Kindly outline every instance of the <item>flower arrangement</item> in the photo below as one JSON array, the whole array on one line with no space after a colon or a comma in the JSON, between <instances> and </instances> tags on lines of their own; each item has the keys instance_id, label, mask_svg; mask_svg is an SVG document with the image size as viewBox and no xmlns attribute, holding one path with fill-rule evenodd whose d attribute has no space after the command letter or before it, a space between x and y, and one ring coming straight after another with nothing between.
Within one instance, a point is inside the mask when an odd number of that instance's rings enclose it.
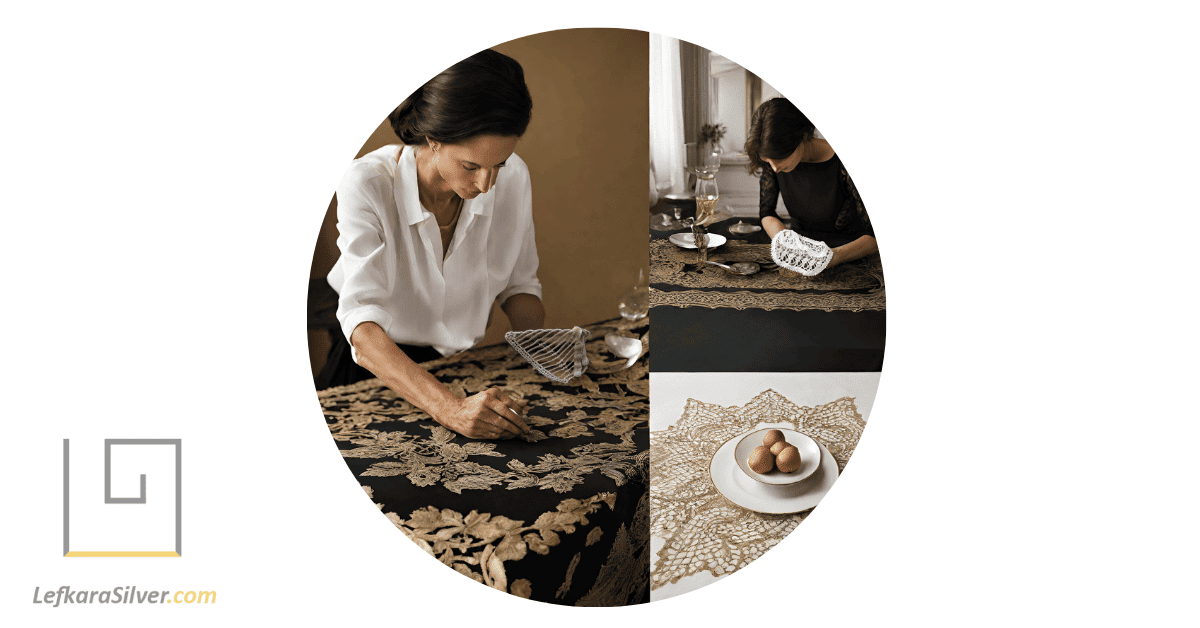
<instances>
[{"instance_id":1,"label":"flower arrangement","mask_svg":"<svg viewBox=\"0 0 1200 628\"><path fill-rule=\"evenodd\" d=\"M720 141L725 135L727 131L726 127L719 123L714 124L704 124L700 129L698 138L698 142L702 144L709 144L715 147L719 147Z\"/></svg>"}]
</instances>

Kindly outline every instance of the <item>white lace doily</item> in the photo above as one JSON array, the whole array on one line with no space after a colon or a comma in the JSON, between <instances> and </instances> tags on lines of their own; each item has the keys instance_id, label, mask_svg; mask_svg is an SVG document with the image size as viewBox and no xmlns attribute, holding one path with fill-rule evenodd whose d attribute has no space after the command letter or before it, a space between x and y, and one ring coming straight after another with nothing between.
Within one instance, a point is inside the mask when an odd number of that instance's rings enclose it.
<instances>
[{"instance_id":1,"label":"white lace doily","mask_svg":"<svg viewBox=\"0 0 1200 628\"><path fill-rule=\"evenodd\" d=\"M832 249L822 242L807 238L791 230L782 230L772 239L771 250L772 258L779 266L806 276L813 276L818 274L827 267L833 256Z\"/></svg>"},{"instance_id":2,"label":"white lace doily","mask_svg":"<svg viewBox=\"0 0 1200 628\"><path fill-rule=\"evenodd\" d=\"M555 382L564 384L581 375L588 366L585 344L590 332L579 327L575 327L569 330L552 329L548 330L530 330L519 332L510 331L505 334L506 339L536 370Z\"/></svg>"}]
</instances>

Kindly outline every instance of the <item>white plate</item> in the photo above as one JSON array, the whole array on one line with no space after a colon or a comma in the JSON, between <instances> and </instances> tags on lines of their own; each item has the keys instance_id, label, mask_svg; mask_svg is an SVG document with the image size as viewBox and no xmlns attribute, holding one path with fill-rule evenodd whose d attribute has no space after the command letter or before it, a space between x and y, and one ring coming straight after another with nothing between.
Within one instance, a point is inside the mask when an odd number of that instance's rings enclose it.
<instances>
[{"instance_id":1,"label":"white plate","mask_svg":"<svg viewBox=\"0 0 1200 628\"><path fill-rule=\"evenodd\" d=\"M742 436L738 436L726 442L713 457L710 463L710 476L719 493L734 504L750 510L766 514L791 514L814 508L836 481L838 473L836 461L826 448L817 443L822 455L817 471L805 479L794 484L779 486L767 485L750 479L737 465L734 458L734 449Z\"/></svg>"},{"instance_id":2,"label":"white plate","mask_svg":"<svg viewBox=\"0 0 1200 628\"><path fill-rule=\"evenodd\" d=\"M734 454L735 460L740 469L751 479L770 485L784 485L796 483L808 477L818 468L821 456L819 446L813 439L798 431L781 428L765 428L748 433L736 444ZM760 474L751 470L748 465L748 458L755 448L761 445L766 433L773 429L778 429L782 432L787 443L796 446L801 457L801 466L795 472L783 473L777 469L765 474Z\"/></svg>"},{"instance_id":3,"label":"white plate","mask_svg":"<svg viewBox=\"0 0 1200 628\"><path fill-rule=\"evenodd\" d=\"M696 249L695 240L692 233L678 233L670 236L669 241L682 248L691 249ZM709 233L707 237L709 251L724 244L727 240L723 235Z\"/></svg>"}]
</instances>

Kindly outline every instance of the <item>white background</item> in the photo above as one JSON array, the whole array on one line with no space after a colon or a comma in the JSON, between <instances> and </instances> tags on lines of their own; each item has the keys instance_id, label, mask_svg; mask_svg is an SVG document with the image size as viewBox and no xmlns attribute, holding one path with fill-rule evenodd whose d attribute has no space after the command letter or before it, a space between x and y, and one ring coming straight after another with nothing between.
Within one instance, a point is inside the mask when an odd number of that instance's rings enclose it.
<instances>
[{"instance_id":1,"label":"white background","mask_svg":"<svg viewBox=\"0 0 1200 628\"><path fill-rule=\"evenodd\" d=\"M19 622L134 624L282 621L343 625L499 622L513 624L738 623L782 600L788 618L811 625L1144 625L1195 622L1195 411L1190 399L1196 341L1190 246L1196 223L1195 19L1177 3L1118 10L1095 4L732 3L662 7L641 1L525 8L514 3L376 3L356 6L210 3L185 6L154 3L21 4L5 9L3 52L4 317L5 521L0 609ZM743 64L801 104L850 167L875 224L887 269L889 306L886 364L869 426L847 471L817 512L777 548L737 575L696 593L642 607L610 610L555 608L474 587L406 542L363 495L330 440L311 387L303 318L308 268L321 217L346 163L384 114L423 80L475 50L534 32L575 26L635 28L685 38ZM184 556L179 559L63 559L61 549L61 439L183 438ZM33 588L82 588L216 589L220 602L208 607L48 608L31 604Z\"/></svg>"}]
</instances>

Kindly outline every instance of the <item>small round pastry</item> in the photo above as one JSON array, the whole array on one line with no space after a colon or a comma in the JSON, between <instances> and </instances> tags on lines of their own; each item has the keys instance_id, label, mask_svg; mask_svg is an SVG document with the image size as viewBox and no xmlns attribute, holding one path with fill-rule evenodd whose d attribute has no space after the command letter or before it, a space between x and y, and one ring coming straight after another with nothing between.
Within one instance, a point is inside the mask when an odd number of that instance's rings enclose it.
<instances>
[{"instance_id":1,"label":"small round pastry","mask_svg":"<svg viewBox=\"0 0 1200 628\"><path fill-rule=\"evenodd\" d=\"M785 437L781 431L777 429L774 429L767 432L763 440L763 445L769 448L773 446L775 443L784 441Z\"/></svg>"},{"instance_id":2,"label":"small round pastry","mask_svg":"<svg viewBox=\"0 0 1200 628\"><path fill-rule=\"evenodd\" d=\"M779 440L781 441L776 442L770 446L770 452L774 455L778 456L783 450L789 447L794 447L783 440Z\"/></svg>"},{"instance_id":3,"label":"small round pastry","mask_svg":"<svg viewBox=\"0 0 1200 628\"><path fill-rule=\"evenodd\" d=\"M790 473L799 469L802 461L797 446L789 445L777 454L775 462L782 473Z\"/></svg>"},{"instance_id":4,"label":"small round pastry","mask_svg":"<svg viewBox=\"0 0 1200 628\"><path fill-rule=\"evenodd\" d=\"M763 474L767 473L773 470L775 463L775 456L771 454L770 450L764 446L757 446L751 453L748 459L748 465L750 469L756 473Z\"/></svg>"}]
</instances>

